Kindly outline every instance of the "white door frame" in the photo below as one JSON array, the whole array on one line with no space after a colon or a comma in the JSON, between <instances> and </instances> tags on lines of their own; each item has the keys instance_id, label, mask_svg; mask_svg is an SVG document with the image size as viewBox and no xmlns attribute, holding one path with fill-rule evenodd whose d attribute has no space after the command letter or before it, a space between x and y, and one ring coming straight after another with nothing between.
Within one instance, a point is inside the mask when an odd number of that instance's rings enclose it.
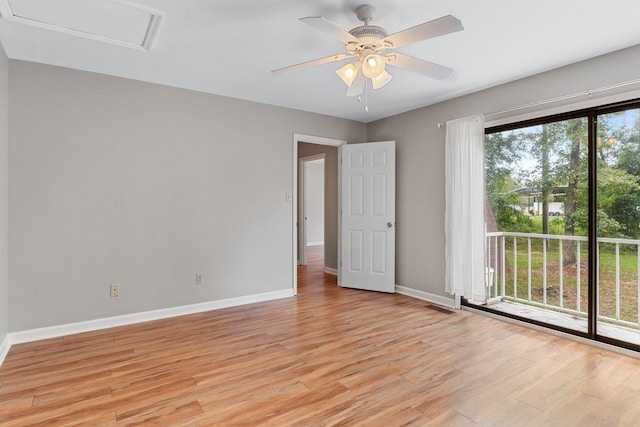
<instances>
[{"instance_id":1,"label":"white door frame","mask_svg":"<svg viewBox=\"0 0 640 427\"><path fill-rule=\"evenodd\" d=\"M299 234L297 225L298 219L298 203L297 199L298 185L298 143L301 142L339 147L347 143L347 141L330 138L294 133L293 138L292 181L293 185L292 198L292 264L292 272L293 294L297 296L297 278L298 256L297 251ZM342 241L341 240L340 224L338 227L338 242ZM338 192L339 190L338 198L341 199L340 186L339 182ZM340 244L337 249L340 251ZM338 284L339 282L340 277L338 277Z\"/></svg>"},{"instance_id":2,"label":"white door frame","mask_svg":"<svg viewBox=\"0 0 640 427\"><path fill-rule=\"evenodd\" d=\"M300 158L299 165L301 198L298 209L299 213L299 218L303 219L301 220L298 229L299 232L298 241L303 243L298 245L301 249L298 258L298 265L307 265L307 252L306 248L307 236L307 211L306 213L307 198L306 183L307 163L318 160L326 160L326 155L323 153ZM323 174L323 179L326 172L326 166ZM324 208L324 202L323 204L323 210Z\"/></svg>"}]
</instances>

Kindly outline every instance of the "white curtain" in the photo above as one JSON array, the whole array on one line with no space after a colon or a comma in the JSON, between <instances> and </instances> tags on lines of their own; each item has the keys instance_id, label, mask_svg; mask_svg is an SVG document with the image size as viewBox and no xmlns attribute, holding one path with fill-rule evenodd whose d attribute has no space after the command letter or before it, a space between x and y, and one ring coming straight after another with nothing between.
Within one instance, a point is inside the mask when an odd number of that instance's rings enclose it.
<instances>
[{"instance_id":1,"label":"white curtain","mask_svg":"<svg viewBox=\"0 0 640 427\"><path fill-rule=\"evenodd\" d=\"M446 199L445 222L446 246L445 258L446 262L445 288L448 293L481 303L486 301L484 270L484 230L484 117L479 115L450 121L446 123Z\"/></svg>"}]
</instances>

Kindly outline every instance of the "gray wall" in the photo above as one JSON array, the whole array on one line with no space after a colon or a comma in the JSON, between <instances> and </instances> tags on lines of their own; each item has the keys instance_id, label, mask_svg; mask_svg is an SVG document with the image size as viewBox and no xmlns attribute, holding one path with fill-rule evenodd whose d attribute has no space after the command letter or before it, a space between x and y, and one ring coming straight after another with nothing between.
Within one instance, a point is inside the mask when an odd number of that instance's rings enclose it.
<instances>
[{"instance_id":1,"label":"gray wall","mask_svg":"<svg viewBox=\"0 0 640 427\"><path fill-rule=\"evenodd\" d=\"M631 48L572 65L434 105L370 123L367 127L368 141L397 140L397 253L396 284L445 297L444 286L445 259L444 254L445 241L444 228L445 196L445 128L438 128L436 123L471 115L494 112L529 103L636 79L640 68L640 45ZM599 103L598 98L607 94L594 94L593 103ZM638 85L623 90L638 89Z\"/></svg>"},{"instance_id":2,"label":"gray wall","mask_svg":"<svg viewBox=\"0 0 640 427\"><path fill-rule=\"evenodd\" d=\"M4 340L9 330L9 323L8 282L8 230L7 226L8 210L8 60L2 47L0 47L0 343Z\"/></svg>"},{"instance_id":3,"label":"gray wall","mask_svg":"<svg viewBox=\"0 0 640 427\"><path fill-rule=\"evenodd\" d=\"M400 285L444 296L444 132L436 123L473 114L496 111L513 106L637 78L640 67L640 46L364 125L345 120L102 75L18 61L9 61L9 164L8 291L5 267L0 277L0 338L5 334L8 293L9 332L291 288L292 236L292 204L285 202L285 193L292 190L292 133L308 134L352 141L397 140L397 281ZM328 150L326 167L335 164L336 174L326 172L326 266L337 267L337 197L328 196L333 187L337 196L337 148L299 144L300 157ZM7 60L0 57L0 268L6 260L6 193L7 131ZM121 297L108 297L109 283L121 284ZM195 273L204 274L204 285L194 285Z\"/></svg>"},{"instance_id":4,"label":"gray wall","mask_svg":"<svg viewBox=\"0 0 640 427\"><path fill-rule=\"evenodd\" d=\"M358 122L74 70L10 60L9 199L9 250L9 331L15 331L292 288L292 204L284 198L292 189L292 156L294 132L348 140L363 140L367 126ZM120 298L109 298L109 283L120 283ZM204 276L204 285L194 285L196 272Z\"/></svg>"},{"instance_id":5,"label":"gray wall","mask_svg":"<svg viewBox=\"0 0 640 427\"><path fill-rule=\"evenodd\" d=\"M338 147L301 142L298 145L298 158L324 153L325 155L325 221L324 234L325 266L332 269L337 269L338 263L338 208L339 204L338 199ZM364 133L359 139L348 138L347 141L359 141L366 140ZM299 194L297 200L301 200Z\"/></svg>"}]
</instances>

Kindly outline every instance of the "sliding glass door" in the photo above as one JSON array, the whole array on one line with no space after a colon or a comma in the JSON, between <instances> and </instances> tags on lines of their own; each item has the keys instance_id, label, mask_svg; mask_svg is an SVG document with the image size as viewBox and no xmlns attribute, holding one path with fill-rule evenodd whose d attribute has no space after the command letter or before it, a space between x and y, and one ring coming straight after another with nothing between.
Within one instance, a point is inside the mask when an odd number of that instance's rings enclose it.
<instances>
[{"instance_id":1,"label":"sliding glass door","mask_svg":"<svg viewBox=\"0 0 640 427\"><path fill-rule=\"evenodd\" d=\"M597 334L607 338L640 345L639 295L640 289L640 264L638 260L640 237L640 109L632 108L598 115L596 131L597 173L597 208L598 258L597 297L598 313Z\"/></svg>"},{"instance_id":2,"label":"sliding glass door","mask_svg":"<svg viewBox=\"0 0 640 427\"><path fill-rule=\"evenodd\" d=\"M490 299L485 309L640 351L640 102L628 103L584 110L553 117L487 129L485 141L486 203L485 215L486 233L486 278Z\"/></svg>"},{"instance_id":3,"label":"sliding glass door","mask_svg":"<svg viewBox=\"0 0 640 427\"><path fill-rule=\"evenodd\" d=\"M491 132L486 137L485 145L487 202L491 208L485 210L486 230L487 273L491 278L492 309L561 328L588 333L587 275L588 243L586 218L588 206L587 187L587 142L588 118L578 117Z\"/></svg>"}]
</instances>

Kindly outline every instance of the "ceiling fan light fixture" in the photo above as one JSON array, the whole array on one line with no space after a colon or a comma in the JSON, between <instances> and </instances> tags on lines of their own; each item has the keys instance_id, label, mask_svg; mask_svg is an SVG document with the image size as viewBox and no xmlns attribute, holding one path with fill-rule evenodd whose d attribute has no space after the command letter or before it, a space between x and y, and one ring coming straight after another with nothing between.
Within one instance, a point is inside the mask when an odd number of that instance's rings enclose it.
<instances>
[{"instance_id":1,"label":"ceiling fan light fixture","mask_svg":"<svg viewBox=\"0 0 640 427\"><path fill-rule=\"evenodd\" d=\"M351 63L335 71L348 87L347 96L360 95L368 86L367 79L371 80L372 89L378 89L387 85L393 77L386 70L386 65L402 68L436 79L444 79L450 76L453 69L397 52L388 52L389 49L394 49L417 42L464 30L460 20L450 15L447 15L389 35L385 29L370 24L375 14L375 7L365 4L356 8L356 15L364 24L347 31L321 16L307 16L299 20L343 42L345 46L346 54L338 54L274 70L272 74L279 74L290 71L300 70L330 62L351 59Z\"/></svg>"},{"instance_id":2,"label":"ceiling fan light fixture","mask_svg":"<svg viewBox=\"0 0 640 427\"><path fill-rule=\"evenodd\" d=\"M383 70L383 71L380 75L376 77L371 79L373 89L378 89L383 87L391 81L392 77L391 73L390 75L386 70Z\"/></svg>"},{"instance_id":3,"label":"ceiling fan light fixture","mask_svg":"<svg viewBox=\"0 0 640 427\"><path fill-rule=\"evenodd\" d=\"M385 72L385 59L381 55L375 54L367 54L362 62L362 70L364 75L368 78L372 79L377 77L381 75Z\"/></svg>"},{"instance_id":4,"label":"ceiling fan light fixture","mask_svg":"<svg viewBox=\"0 0 640 427\"><path fill-rule=\"evenodd\" d=\"M358 62L352 62L342 67L336 71L337 74L348 87L351 87L359 71Z\"/></svg>"}]
</instances>

